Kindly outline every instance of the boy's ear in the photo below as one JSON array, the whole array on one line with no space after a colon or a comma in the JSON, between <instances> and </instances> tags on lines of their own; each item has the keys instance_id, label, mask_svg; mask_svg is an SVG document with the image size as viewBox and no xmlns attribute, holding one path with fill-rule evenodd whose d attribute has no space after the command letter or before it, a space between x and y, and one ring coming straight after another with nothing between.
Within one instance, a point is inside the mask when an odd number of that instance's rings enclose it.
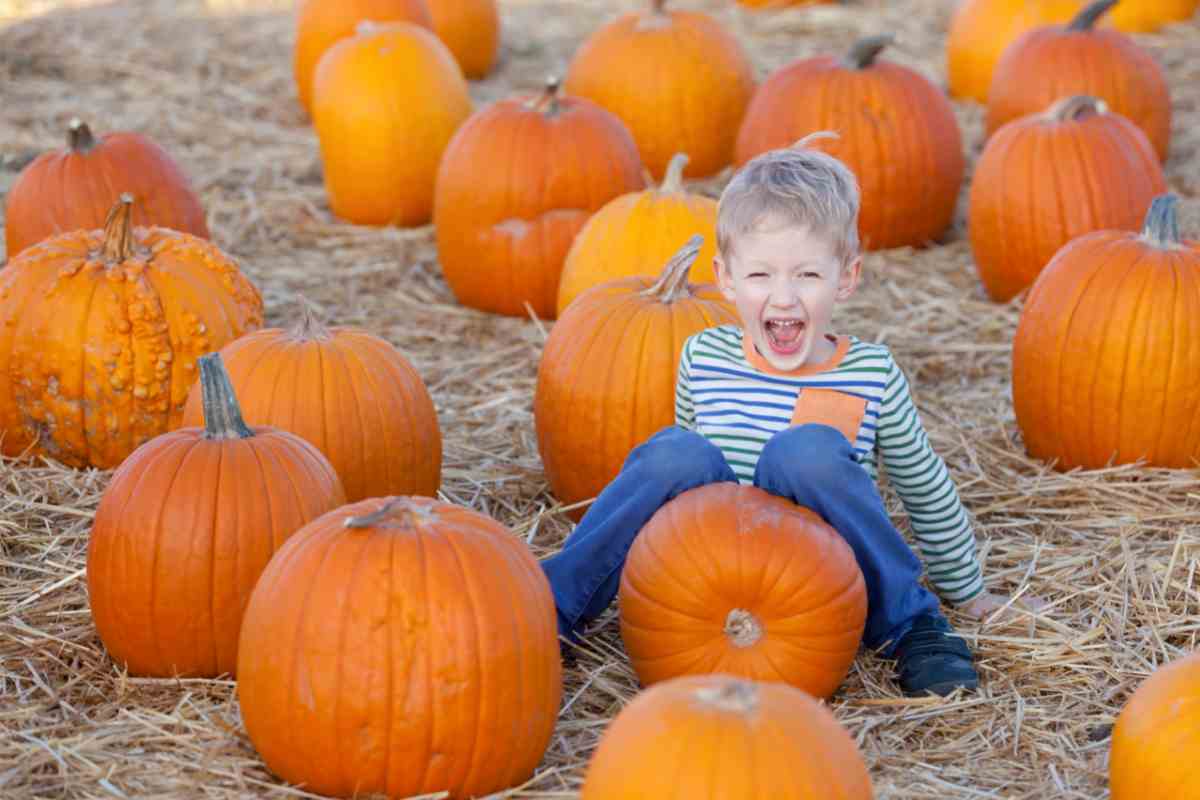
<instances>
[{"instance_id":1,"label":"boy's ear","mask_svg":"<svg viewBox=\"0 0 1200 800\"><path fill-rule=\"evenodd\" d=\"M836 296L838 300L844 300L850 297L857 288L861 279L862 256L860 254L843 267L840 273Z\"/></svg>"},{"instance_id":2,"label":"boy's ear","mask_svg":"<svg viewBox=\"0 0 1200 800\"><path fill-rule=\"evenodd\" d=\"M735 301L735 293L733 287L732 276L728 266L720 255L715 255L713 261L715 274L717 281L717 285L725 298L731 303Z\"/></svg>"}]
</instances>

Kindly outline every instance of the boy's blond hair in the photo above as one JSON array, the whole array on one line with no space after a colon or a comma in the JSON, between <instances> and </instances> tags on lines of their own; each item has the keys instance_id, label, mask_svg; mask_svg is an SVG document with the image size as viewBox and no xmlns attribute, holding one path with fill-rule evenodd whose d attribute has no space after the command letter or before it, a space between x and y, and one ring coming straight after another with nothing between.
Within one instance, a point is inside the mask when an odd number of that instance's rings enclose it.
<instances>
[{"instance_id":1,"label":"boy's blond hair","mask_svg":"<svg viewBox=\"0 0 1200 800\"><path fill-rule=\"evenodd\" d=\"M719 199L717 224L717 246L721 257L727 261L732 257L738 237L760 228L769 221L781 226L794 225L831 238L835 253L845 266L859 254L858 221L860 194L856 177L843 162L823 152L805 146L811 139L837 135L827 132L812 133L790 147L769 151L752 159L735 174Z\"/></svg>"}]
</instances>

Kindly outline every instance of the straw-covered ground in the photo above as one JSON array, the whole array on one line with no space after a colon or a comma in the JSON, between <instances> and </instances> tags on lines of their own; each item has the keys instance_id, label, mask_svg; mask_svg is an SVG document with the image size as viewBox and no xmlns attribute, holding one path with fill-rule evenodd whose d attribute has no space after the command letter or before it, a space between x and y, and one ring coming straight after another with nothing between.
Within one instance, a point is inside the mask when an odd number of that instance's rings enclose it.
<instances>
[{"instance_id":1,"label":"straw-covered ground","mask_svg":"<svg viewBox=\"0 0 1200 800\"><path fill-rule=\"evenodd\" d=\"M1159 664L1195 648L1200 627L1200 484L1197 472L1125 468L1061 475L1025 457L1010 403L1009 348L1020 306L988 303L973 270L959 206L959 225L935 248L871 254L865 288L839 314L844 329L889 343L908 373L935 446L947 461L977 525L989 588L1006 593L1034 592L1051 602L1043 616L1007 623L954 620L978 650L984 681L979 693L940 701L902 699L884 662L863 654L832 706L864 751L879 798L1095 798L1105 796L1110 726L1132 690ZM178 158L201 193L216 242L235 257L264 293L270 324L287 324L301 292L332 322L362 325L394 342L414 362L433 394L445 439L444 497L498 517L542 555L555 550L570 526L547 491L536 446L531 398L547 324L486 315L457 306L439 272L431 229L377 230L341 224L328 213L315 137L297 103L291 75L292 0L142 0L106 4L0 0L0 194L35 154L60 143L68 119L80 115L98 131L133 128L151 135ZM142 680L124 675L107 656L90 622L84 577L89 522L109 474L44 464L0 463L0 796L7 798L284 797L304 794L279 783L265 770L241 728L233 680ZM860 35L889 31L899 36L891 57L917 67L944 86L943 42L954 0L852 0L846 5L755 15L718 0L679 0L723 20L745 43L761 75L792 58L844 46ZM610 612L568 672L561 722L537 775L512 797L574 797L599 734L637 688ZM471 91L480 106L560 72L588 31L635 0L504 0L501 67ZM1200 23L1139 37L1168 68L1176 113L1168 180L1182 197L1185 232L1200 236ZM981 147L981 108L956 105L972 162ZM715 196L727 175L698 187Z\"/></svg>"}]
</instances>

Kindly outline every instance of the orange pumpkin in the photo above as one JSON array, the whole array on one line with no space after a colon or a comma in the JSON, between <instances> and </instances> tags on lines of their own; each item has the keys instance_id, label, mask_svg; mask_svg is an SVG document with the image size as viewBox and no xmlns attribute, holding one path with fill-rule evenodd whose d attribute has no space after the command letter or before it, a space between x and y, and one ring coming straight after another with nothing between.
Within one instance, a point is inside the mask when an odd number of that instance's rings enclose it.
<instances>
[{"instance_id":1,"label":"orange pumpkin","mask_svg":"<svg viewBox=\"0 0 1200 800\"><path fill-rule=\"evenodd\" d=\"M1154 197L1166 190L1165 176L1153 147L1143 132L1120 114L1110 113L1103 102L1087 96L1064 98L1042 114L1026 116L1006 124L991 137L977 163L969 195L968 229L976 266L990 298L1004 303L1028 286L1064 243L1086 233L1109 228L1136 230Z\"/></svg>"},{"instance_id":2,"label":"orange pumpkin","mask_svg":"<svg viewBox=\"0 0 1200 800\"><path fill-rule=\"evenodd\" d=\"M871 800L873 795L868 769L853 739L828 708L798 689L779 683L754 683L719 674L673 679L643 691L624 707L605 731L587 768L580 800L696 800L700 798L774 798L792 800Z\"/></svg>"},{"instance_id":3,"label":"orange pumpkin","mask_svg":"<svg viewBox=\"0 0 1200 800\"><path fill-rule=\"evenodd\" d=\"M951 96L986 103L996 63L1009 44L1026 31L1041 25L1068 22L1082 7L1082 0L962 0L952 17L947 37L947 69Z\"/></svg>"},{"instance_id":4,"label":"orange pumpkin","mask_svg":"<svg viewBox=\"0 0 1200 800\"><path fill-rule=\"evenodd\" d=\"M86 124L75 118L69 125L66 148L42 154L23 169L7 195L5 217L6 252L10 260L26 248L55 234L102 227L111 208L125 192L135 197L134 224L143 226L158 225L209 238L204 211L181 169L165 151L146 136L132 132L113 132L96 139Z\"/></svg>"},{"instance_id":5,"label":"orange pumpkin","mask_svg":"<svg viewBox=\"0 0 1200 800\"><path fill-rule=\"evenodd\" d=\"M1200 243L1180 240L1172 195L1155 199L1141 234L1109 229L1077 238L1061 249L1035 282L1023 308L1013 344L1013 406L1028 451L1035 459L1056 459L1056 469L1097 468L1144 459L1153 466L1194 468L1200 458L1200 384L1195 379L1200 373Z\"/></svg>"},{"instance_id":6,"label":"orange pumpkin","mask_svg":"<svg viewBox=\"0 0 1200 800\"><path fill-rule=\"evenodd\" d=\"M794 61L771 75L756 91L738 135L735 160L739 166L765 151L787 147L813 131L836 131L838 136L811 144L840 159L854 172L861 187L860 239L866 249L925 245L940 235L952 221L965 168L961 136L949 101L926 78L905 66L876 60L880 52L893 40L889 35L859 40L844 59L822 56Z\"/></svg>"},{"instance_id":7,"label":"orange pumpkin","mask_svg":"<svg viewBox=\"0 0 1200 800\"><path fill-rule=\"evenodd\" d=\"M628 554L619 589L622 637L634 668L644 686L681 675L723 673L754 680L783 681L820 698L832 695L844 680L861 642L867 611L866 586L852 550L840 535L812 512L757 488L733 483L717 483L684 492L659 509L640 532Z\"/></svg>"},{"instance_id":8,"label":"orange pumpkin","mask_svg":"<svg viewBox=\"0 0 1200 800\"><path fill-rule=\"evenodd\" d=\"M1165 74L1157 61L1128 36L1117 31L1093 28L1095 22L1118 0L1099 0L1091 4L1068 25L1041 26L1025 33L1006 50L997 65L989 93L986 129L989 135L1010 120L1043 110L1060 97L1085 94L1103 99L1111 110L1128 118L1146 133L1161 160L1166 161L1170 137L1171 105Z\"/></svg>"},{"instance_id":9,"label":"orange pumpkin","mask_svg":"<svg viewBox=\"0 0 1200 800\"><path fill-rule=\"evenodd\" d=\"M336 216L356 224L415 226L431 221L435 177L443 153L453 134L472 111L467 84L450 51L430 31L405 22L385 24L361 23L358 34L342 40L330 48L318 63L314 77L312 116L319 143L330 207Z\"/></svg>"},{"instance_id":10,"label":"orange pumpkin","mask_svg":"<svg viewBox=\"0 0 1200 800\"><path fill-rule=\"evenodd\" d=\"M741 5L753 8L772 9L792 7L835 3L845 1L843 0L737 0Z\"/></svg>"},{"instance_id":11,"label":"orange pumpkin","mask_svg":"<svg viewBox=\"0 0 1200 800\"><path fill-rule=\"evenodd\" d=\"M499 51L501 23L496 0L428 0L433 30L451 51L467 78L480 79L486 76L495 64Z\"/></svg>"},{"instance_id":12,"label":"orange pumpkin","mask_svg":"<svg viewBox=\"0 0 1200 800\"><path fill-rule=\"evenodd\" d=\"M641 275L652 277L678 248L678 243L697 233L706 239L688 279L695 283L711 283L715 281L713 262L715 257L717 203L714 199L685 191L682 182L682 171L689 158L681 152L673 158L661 186L623 195L610 201L590 218L575 238L566 257L558 292L557 311L560 316L573 299L586 290L605 281Z\"/></svg>"},{"instance_id":13,"label":"orange pumpkin","mask_svg":"<svg viewBox=\"0 0 1200 800\"><path fill-rule=\"evenodd\" d=\"M268 767L277 775L312 792L344 797L384 793L397 798L446 790L451 798L483 796L523 782L540 762L554 727L563 688L553 598L547 580L526 545L500 524L476 512L426 498L374 498L337 509L313 521L286 542L262 574L247 606L239 645L238 692L246 732Z\"/></svg>"},{"instance_id":14,"label":"orange pumpkin","mask_svg":"<svg viewBox=\"0 0 1200 800\"><path fill-rule=\"evenodd\" d=\"M631 130L645 164L656 180L662 178L673 154L682 150L691 158L684 175L702 178L716 173L731 163L736 133L754 89L753 67L738 41L710 17L700 12L665 10L666 0L650 0L648 10L626 14L593 33L579 48L571 61L565 84L567 93L590 98L622 119Z\"/></svg>"},{"instance_id":15,"label":"orange pumpkin","mask_svg":"<svg viewBox=\"0 0 1200 800\"><path fill-rule=\"evenodd\" d=\"M293 54L293 74L301 104L311 112L313 78L316 65L328 49L342 39L353 36L358 25L363 21L383 22L406 21L427 28L434 27L427 0L302 0L298 8L296 39Z\"/></svg>"},{"instance_id":16,"label":"orange pumpkin","mask_svg":"<svg viewBox=\"0 0 1200 800\"><path fill-rule=\"evenodd\" d=\"M406 358L388 342L364 330L351 327L326 328L316 318L306 302L300 322L291 329L273 328L257 331L228 344L221 351L250 424L272 425L296 434L313 443L331 461L341 479L349 502L392 494L436 495L440 482L442 443L436 410L425 384ZM202 412L200 387L194 387L182 417L185 425L199 424Z\"/></svg>"},{"instance_id":17,"label":"orange pumpkin","mask_svg":"<svg viewBox=\"0 0 1200 800\"><path fill-rule=\"evenodd\" d=\"M439 258L444 274L458 301L466 306L501 314L527 316L526 302L541 318L554 318L562 265L574 238L590 216L612 198L645 186L636 146L620 119L584 98L559 97L557 81L552 80L542 93L506 99L474 115L453 138L438 170L434 219Z\"/></svg>"},{"instance_id":18,"label":"orange pumpkin","mask_svg":"<svg viewBox=\"0 0 1200 800\"><path fill-rule=\"evenodd\" d=\"M111 656L133 674L163 677L176 675L211 677L235 671L242 614L259 574L283 541L311 520L345 503L342 487L331 464L316 448L298 436L270 427L250 428L245 424L218 353L199 358L204 401L204 428L188 427L161 435L139 448L117 468L102 497L90 535L87 565L88 592L94 624Z\"/></svg>"},{"instance_id":19,"label":"orange pumpkin","mask_svg":"<svg viewBox=\"0 0 1200 800\"><path fill-rule=\"evenodd\" d=\"M0 271L0 427L5 455L14 456L30 448L33 454L51 457L73 467L114 468L141 444L180 425L186 394L196 379L195 359L262 325L262 298L234 262L208 241L166 228L132 228L133 196L126 194L110 213L104 230L62 233L29 248Z\"/></svg>"},{"instance_id":20,"label":"orange pumpkin","mask_svg":"<svg viewBox=\"0 0 1200 800\"><path fill-rule=\"evenodd\" d=\"M1159 668L1139 686L1122 710L1113 729L1109 766L1111 800L1192 800L1200 796L1200 777L1190 756L1200 751L1200 650Z\"/></svg>"},{"instance_id":21,"label":"orange pumpkin","mask_svg":"<svg viewBox=\"0 0 1200 800\"><path fill-rule=\"evenodd\" d=\"M1151 32L1167 24L1189 20L1195 15L1200 5L1200 0L1122 0L1111 14L1111 22L1114 27L1127 32Z\"/></svg>"},{"instance_id":22,"label":"orange pumpkin","mask_svg":"<svg viewBox=\"0 0 1200 800\"><path fill-rule=\"evenodd\" d=\"M616 475L631 449L674 421L674 386L679 357L686 338L706 328L737 321L736 313L715 286L687 284L687 276L703 242L697 234L670 260L656 281L641 276L605 282L577 297L553 328L543 349L534 401L534 413L540 454L552 491L565 505L595 497Z\"/></svg>"}]
</instances>

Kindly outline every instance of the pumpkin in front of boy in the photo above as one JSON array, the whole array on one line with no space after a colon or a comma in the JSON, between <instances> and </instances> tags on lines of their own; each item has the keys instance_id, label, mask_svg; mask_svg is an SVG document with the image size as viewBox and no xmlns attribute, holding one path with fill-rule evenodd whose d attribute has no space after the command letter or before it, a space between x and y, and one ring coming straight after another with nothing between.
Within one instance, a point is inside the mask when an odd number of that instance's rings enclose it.
<instances>
[{"instance_id":1,"label":"pumpkin in front of boy","mask_svg":"<svg viewBox=\"0 0 1200 800\"><path fill-rule=\"evenodd\" d=\"M891 35L860 39L844 58L821 56L794 61L774 73L757 89L738 134L735 161L740 166L763 152L788 147L814 131L837 131L837 137L815 138L808 146L820 149L843 161L854 173L862 190L858 232L864 249L923 246L937 238L952 222L965 167L961 136L950 102L928 79L906 66L878 60L879 53L892 41Z\"/></svg>"},{"instance_id":2,"label":"pumpkin in front of boy","mask_svg":"<svg viewBox=\"0 0 1200 800\"><path fill-rule=\"evenodd\" d=\"M628 193L612 200L590 217L575 239L566 257L558 292L557 311L560 316L569 304L584 291L605 281L641 275L651 276L658 272L666 260L677 251L680 242L695 234L704 236L705 240L689 276L690 282L711 283L715 281L716 226L717 202L712 198L686 191L682 183L682 172L688 160L685 153L674 155L662 185L639 192Z\"/></svg>"},{"instance_id":3,"label":"pumpkin in front of boy","mask_svg":"<svg viewBox=\"0 0 1200 800\"><path fill-rule=\"evenodd\" d=\"M452 54L431 31L407 22L380 24L361 22L355 34L336 43L323 55L315 68L311 114L318 140L330 208L335 216L358 225L394 225L410 227L428 223L432 216L435 177L444 151L454 133L471 114L472 105L466 80Z\"/></svg>"},{"instance_id":4,"label":"pumpkin in front of boy","mask_svg":"<svg viewBox=\"0 0 1200 800\"><path fill-rule=\"evenodd\" d=\"M220 350L249 424L276 426L296 434L314 444L335 466L349 501L395 494L436 495L440 484L442 443L437 413L426 385L408 360L392 344L360 328L337 326L329 328L320 322L307 302L302 302L300 319L290 328L267 328L241 337ZM184 425L201 424L201 387L194 387L184 409Z\"/></svg>"},{"instance_id":5,"label":"pumpkin in front of boy","mask_svg":"<svg viewBox=\"0 0 1200 800\"><path fill-rule=\"evenodd\" d=\"M499 50L501 23L496 0L428 0L433 30L452 52L466 77L472 79L480 79L486 76L495 65Z\"/></svg>"},{"instance_id":6,"label":"pumpkin in front of boy","mask_svg":"<svg viewBox=\"0 0 1200 800\"><path fill-rule=\"evenodd\" d=\"M1121 114L1140 127L1153 144L1161 161L1166 159L1170 140L1171 110L1169 91L1163 70L1155 58L1127 35L1110 29L1095 29L1094 25L1103 14L1117 4L1117 0L1098 0L1088 6L1067 25L1041 26L1025 33L1006 50L997 65L988 98L987 131L989 136L1008 121L1043 110L1062 97L1084 94L1103 99L1111 111Z\"/></svg>"},{"instance_id":7,"label":"pumpkin in front of boy","mask_svg":"<svg viewBox=\"0 0 1200 800\"><path fill-rule=\"evenodd\" d=\"M1200 7L1200 0L1122 0L1111 13L1110 19L1113 26L1126 32L1150 32L1172 23L1181 22L1191 19Z\"/></svg>"},{"instance_id":8,"label":"pumpkin in front of boy","mask_svg":"<svg viewBox=\"0 0 1200 800\"><path fill-rule=\"evenodd\" d=\"M860 645L866 619L867 599L863 576L851 549L838 533L811 511L753 486L719 482L683 492L659 509L642 529L630 549L621 576L619 595L621 634L639 680L646 686L680 675L722 673L759 681L782 681L818 697L829 697L841 685Z\"/></svg>"},{"instance_id":9,"label":"pumpkin in front of boy","mask_svg":"<svg viewBox=\"0 0 1200 800\"><path fill-rule=\"evenodd\" d=\"M1194 800L1200 796L1200 773L1196 769L1192 756L1200 751L1200 650L1156 669L1138 688L1122 709L1113 728L1109 765L1111 800Z\"/></svg>"},{"instance_id":10,"label":"pumpkin in front of boy","mask_svg":"<svg viewBox=\"0 0 1200 800\"><path fill-rule=\"evenodd\" d=\"M731 163L737 130L754 90L754 67L736 38L711 17L701 12L667 9L665 0L642 0L650 7L623 15L594 32L577 50L568 69L565 85L567 93L589 98L618 116L630 128L646 167L656 179L662 180L673 154L683 151L691 157L684 174L689 177L710 177Z\"/></svg>"},{"instance_id":11,"label":"pumpkin in front of boy","mask_svg":"<svg viewBox=\"0 0 1200 800\"><path fill-rule=\"evenodd\" d=\"M1152 466L1194 468L1200 460L1200 310L1200 243L1180 238L1173 194L1154 199L1141 233L1109 229L1078 238L1063 247L1034 283L1022 310L1013 345L1012 383L1014 409L1028 453L1037 459L1055 460L1057 469L1102 468L1111 463L1132 463L1143 459Z\"/></svg>"},{"instance_id":12,"label":"pumpkin in front of boy","mask_svg":"<svg viewBox=\"0 0 1200 800\"><path fill-rule=\"evenodd\" d=\"M828 707L798 689L781 683L753 682L721 674L683 677L660 683L636 695L610 723L588 765L580 795L581 800L696 800L700 798L754 798L786 800L872 800L872 786L865 760L851 736Z\"/></svg>"},{"instance_id":13,"label":"pumpkin in front of boy","mask_svg":"<svg viewBox=\"0 0 1200 800\"><path fill-rule=\"evenodd\" d=\"M259 574L282 543L306 523L344 503L343 489L330 462L306 440L276 428L246 426L218 353L199 358L204 404L203 427L186 427L159 436L139 448L117 468L102 497L90 535L87 563L88 592L93 620L102 641L114 660L135 675L212 677L235 671L242 614Z\"/></svg>"},{"instance_id":14,"label":"pumpkin in front of boy","mask_svg":"<svg viewBox=\"0 0 1200 800\"><path fill-rule=\"evenodd\" d=\"M576 235L594 212L616 196L642 189L645 183L636 145L619 118L585 98L560 96L558 82L552 79L542 92L503 100L474 115L453 137L439 168L433 217L439 260L445 277L460 304L495 313L526 317L529 307L542 319L554 319L563 263Z\"/></svg>"},{"instance_id":15,"label":"pumpkin in front of boy","mask_svg":"<svg viewBox=\"0 0 1200 800\"><path fill-rule=\"evenodd\" d=\"M56 234L78 230L91 230L103 227L110 210L125 192L134 197L133 224L140 226L156 225L189 233L202 238L209 238L204 210L181 169L165 150L148 138L136 132L112 132L96 138L87 125L77 118L69 123L66 148L42 154L24 168L7 194L5 214L6 257L13 259L26 248Z\"/></svg>"},{"instance_id":16,"label":"pumpkin in front of boy","mask_svg":"<svg viewBox=\"0 0 1200 800\"><path fill-rule=\"evenodd\" d=\"M114 468L141 444L180 425L186 395L196 379L195 359L262 325L263 306L260 293L232 261L210 242L187 233L159 227L133 228L133 196L126 194L112 209L104 229L61 233L23 251L0 272L0 423L4 455L17 456L32 446L32 454L54 458L71 467Z\"/></svg>"},{"instance_id":17,"label":"pumpkin in front of boy","mask_svg":"<svg viewBox=\"0 0 1200 800\"><path fill-rule=\"evenodd\" d=\"M452 798L479 797L523 783L540 763L553 731L563 690L554 600L547 579L524 543L499 523L475 511L427 498L372 498L336 509L312 521L285 543L265 569L250 598L243 621L238 656L238 692L245 731L270 770L283 779L317 793L343 797L381 793L398 798L447 791Z\"/></svg>"},{"instance_id":18,"label":"pumpkin in front of boy","mask_svg":"<svg viewBox=\"0 0 1200 800\"><path fill-rule=\"evenodd\" d=\"M674 392L680 355L686 338L709 327L736 322L736 312L715 286L688 284L688 275L704 240L697 234L671 259L656 280L638 276L606 282L584 292L566 309L546 340L539 366L534 408L539 453L553 494L567 506L595 497L616 476L630 451L661 429L674 423ZM583 511L576 509L573 516L581 518Z\"/></svg>"},{"instance_id":19,"label":"pumpkin in front of boy","mask_svg":"<svg viewBox=\"0 0 1200 800\"><path fill-rule=\"evenodd\" d=\"M990 298L1004 303L1029 286L1061 247L1077 237L1094 231L1109 229L1137 230L1153 198L1167 189L1164 173L1154 148L1142 130L1121 115L1110 112L1104 102L1086 95L1061 99L1042 114L1030 115L1007 123L989 139L977 163L969 194L968 231L975 264Z\"/></svg>"}]
</instances>

